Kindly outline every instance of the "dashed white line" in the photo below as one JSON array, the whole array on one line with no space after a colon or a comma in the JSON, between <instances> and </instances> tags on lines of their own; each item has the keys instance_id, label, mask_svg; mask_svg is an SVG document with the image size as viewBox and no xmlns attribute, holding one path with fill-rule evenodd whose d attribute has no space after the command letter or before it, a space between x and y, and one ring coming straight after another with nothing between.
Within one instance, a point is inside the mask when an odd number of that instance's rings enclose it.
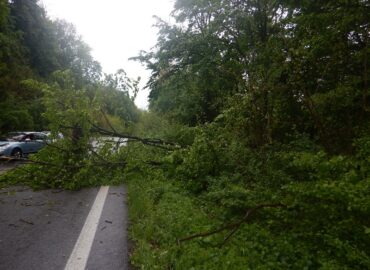
<instances>
[{"instance_id":1,"label":"dashed white line","mask_svg":"<svg viewBox=\"0 0 370 270\"><path fill-rule=\"evenodd\" d=\"M77 241L66 265L64 270L84 270L87 262L92 245L102 212L105 201L109 190L109 186L102 186L99 191L97 195L89 213L87 217L84 225Z\"/></svg>"}]
</instances>

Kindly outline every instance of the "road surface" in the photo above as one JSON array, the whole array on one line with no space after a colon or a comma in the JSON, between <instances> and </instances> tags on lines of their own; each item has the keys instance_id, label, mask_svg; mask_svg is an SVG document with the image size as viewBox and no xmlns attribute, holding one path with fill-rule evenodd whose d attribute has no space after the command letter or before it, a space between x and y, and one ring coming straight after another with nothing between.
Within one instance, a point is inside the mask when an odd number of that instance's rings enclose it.
<instances>
[{"instance_id":1,"label":"road surface","mask_svg":"<svg viewBox=\"0 0 370 270\"><path fill-rule=\"evenodd\" d=\"M127 226L126 191L124 186L118 187L106 187L85 189L77 192L57 190L48 190L35 192L28 188L16 187L0 189L0 270L36 269L40 270L61 269L65 270L96 269L112 270L117 269L128 269Z\"/></svg>"},{"instance_id":2,"label":"road surface","mask_svg":"<svg viewBox=\"0 0 370 270\"><path fill-rule=\"evenodd\" d=\"M9 170L14 168L20 165L20 163L18 162L5 162L0 160L0 174L4 173Z\"/></svg>"}]
</instances>

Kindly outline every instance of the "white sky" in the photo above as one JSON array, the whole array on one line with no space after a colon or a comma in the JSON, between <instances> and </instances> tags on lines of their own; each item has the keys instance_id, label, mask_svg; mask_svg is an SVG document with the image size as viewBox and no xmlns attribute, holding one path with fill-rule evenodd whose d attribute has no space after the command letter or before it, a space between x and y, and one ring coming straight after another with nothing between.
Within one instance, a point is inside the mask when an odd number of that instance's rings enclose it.
<instances>
[{"instance_id":1,"label":"white sky","mask_svg":"<svg viewBox=\"0 0 370 270\"><path fill-rule=\"evenodd\" d=\"M143 88L150 74L141 64L135 61L128 61L129 57L137 56L140 50L149 50L155 45L157 36L157 28L153 27L155 20L152 15L156 15L166 21L170 20L170 13L173 7L173 0L41 0L50 17L63 19L74 24L85 42L92 48L92 55L102 65L104 73L115 73L118 69L122 68L127 72L128 76L133 78L142 77L141 88ZM137 106L144 109L148 104L147 100L148 90L140 90L139 94L135 102Z\"/></svg>"}]
</instances>

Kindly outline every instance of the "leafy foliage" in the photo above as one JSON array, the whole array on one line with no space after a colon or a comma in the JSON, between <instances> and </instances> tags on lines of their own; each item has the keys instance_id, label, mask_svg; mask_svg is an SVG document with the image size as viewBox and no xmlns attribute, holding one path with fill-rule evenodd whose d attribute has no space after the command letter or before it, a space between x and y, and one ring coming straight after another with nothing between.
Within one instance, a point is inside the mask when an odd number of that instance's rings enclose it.
<instances>
[{"instance_id":1,"label":"leafy foliage","mask_svg":"<svg viewBox=\"0 0 370 270\"><path fill-rule=\"evenodd\" d=\"M150 82L150 109L171 123L183 123L182 134L188 134L187 142L182 149L160 155L160 161L145 149L142 155L156 160L161 166L153 168L137 165L145 181L139 183L135 171L130 189L135 194L141 191L144 204L140 204L139 199L131 198L133 222L132 236L139 245L132 259L143 270L149 265L155 269L364 269L370 268L369 207L370 189L368 140L370 118L368 106L368 71L369 5L363 1L328 1L324 3L312 1L225 1L177 0L173 14L175 21L174 25L158 20L159 37L156 49L150 52L143 52L138 58L153 71ZM168 135L171 125L163 127ZM173 139L182 140L180 133ZM160 126L157 134L163 134ZM184 225L180 230L178 221ZM142 210L143 216L136 216Z\"/></svg>"},{"instance_id":2,"label":"leafy foliage","mask_svg":"<svg viewBox=\"0 0 370 270\"><path fill-rule=\"evenodd\" d=\"M140 151L145 153L128 168L132 225L132 236L138 244L133 259L134 263L143 268L149 264L155 269L171 268L220 269L243 269L247 268L276 269L316 268L331 269L338 268L361 269L369 267L370 255L367 248L370 240L368 232L370 207L369 202L370 168L361 155L351 157L343 156L331 156L320 150L312 148L313 143L304 138L298 138L287 145L273 145L257 151L250 149L216 123L199 129L191 147L168 154L161 154L143 149L136 149L136 154ZM184 241L179 245L179 240L197 233L207 233L243 220L247 212L263 205L273 206L254 211L228 239L233 227L206 236ZM161 167L143 166L143 158L150 158L162 161ZM358 149L365 149L366 139L362 138Z\"/></svg>"},{"instance_id":3,"label":"leafy foliage","mask_svg":"<svg viewBox=\"0 0 370 270\"><path fill-rule=\"evenodd\" d=\"M39 152L28 159L30 164L21 167L6 175L3 180L12 183L16 182L29 185L35 188L54 188L77 189L88 186L100 185L105 179L109 179L111 184L117 181L116 175L120 168L125 166L125 162L119 162L111 153L112 143L102 144L97 136L92 133L93 126L101 113L99 98L89 98L86 89L78 89L72 71L66 71L62 72L58 71L53 74L53 83L45 84L30 80L24 83L31 89L41 89L44 93L43 100L46 110L44 115L48 121L51 134L46 142L47 146ZM109 173L106 168L110 168Z\"/></svg>"},{"instance_id":4,"label":"leafy foliage","mask_svg":"<svg viewBox=\"0 0 370 270\"><path fill-rule=\"evenodd\" d=\"M255 137L251 143L258 147L275 140L282 141L287 134L302 133L310 134L313 139L318 140L329 152L351 151L351 143L357 131L368 124L368 74L367 61L369 52L367 44L369 36L368 27L368 17L369 5L362 1L356 1L352 4L342 1L328 1L323 4L317 4L312 1L301 3L293 3L289 1L210 1L184 0L176 2L173 14L177 23L171 25L162 21L158 21L159 37L156 50L147 53L143 52L138 58L152 70L152 76L148 85L151 89L150 97L152 109L186 124L193 125L212 121L226 109L237 110L248 122L243 126L251 130L247 137Z\"/></svg>"}]
</instances>

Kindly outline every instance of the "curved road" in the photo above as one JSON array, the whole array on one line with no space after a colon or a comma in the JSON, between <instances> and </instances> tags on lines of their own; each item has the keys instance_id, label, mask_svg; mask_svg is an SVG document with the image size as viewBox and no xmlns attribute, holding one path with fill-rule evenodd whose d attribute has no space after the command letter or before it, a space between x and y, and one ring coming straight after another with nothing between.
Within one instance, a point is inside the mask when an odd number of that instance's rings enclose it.
<instances>
[{"instance_id":1,"label":"curved road","mask_svg":"<svg viewBox=\"0 0 370 270\"><path fill-rule=\"evenodd\" d=\"M48 190L35 192L28 188L16 187L0 189L0 270L36 269L40 270L61 269L65 270L96 269L128 269L127 225L126 191L124 186L117 187L106 187L85 189L77 192L56 190Z\"/></svg>"}]
</instances>

